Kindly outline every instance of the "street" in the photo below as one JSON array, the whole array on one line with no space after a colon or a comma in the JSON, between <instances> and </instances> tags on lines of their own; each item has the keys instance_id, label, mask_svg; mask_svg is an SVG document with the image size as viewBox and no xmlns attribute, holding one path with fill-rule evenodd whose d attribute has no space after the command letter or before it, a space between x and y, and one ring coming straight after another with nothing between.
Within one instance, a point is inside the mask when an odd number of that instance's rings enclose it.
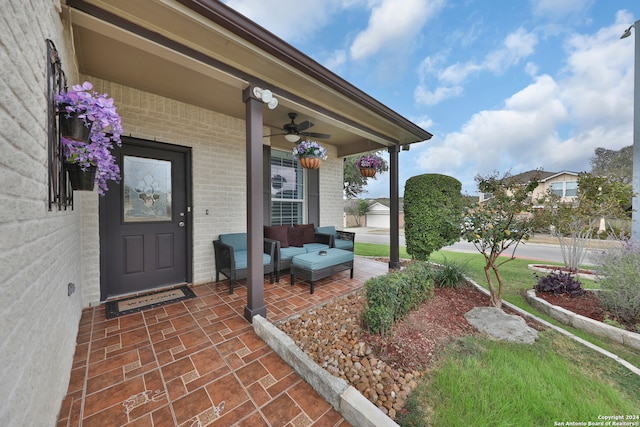
<instances>
[{"instance_id":1,"label":"street","mask_svg":"<svg viewBox=\"0 0 640 427\"><path fill-rule=\"evenodd\" d=\"M534 261L555 262L563 263L559 245L547 243L537 243L535 237L531 241L523 242L518 245L515 252L515 258L529 259ZM363 227L344 229L356 233L355 241L359 243L369 243L384 244L388 245L390 237L388 230ZM479 253L472 243L461 241L449 246L445 247L441 250L469 253ZM403 234L399 235L400 246L405 246L405 239ZM511 247L501 255L510 256L514 251ZM589 264L588 253L584 261L585 264Z\"/></svg>"}]
</instances>

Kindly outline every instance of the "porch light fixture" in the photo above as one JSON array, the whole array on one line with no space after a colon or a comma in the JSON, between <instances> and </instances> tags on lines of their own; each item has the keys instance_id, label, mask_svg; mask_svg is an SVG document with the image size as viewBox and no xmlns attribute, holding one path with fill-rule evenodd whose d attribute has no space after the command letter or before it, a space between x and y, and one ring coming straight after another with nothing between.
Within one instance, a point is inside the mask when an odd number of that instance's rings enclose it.
<instances>
[{"instance_id":1,"label":"porch light fixture","mask_svg":"<svg viewBox=\"0 0 640 427\"><path fill-rule=\"evenodd\" d=\"M254 96L262 100L267 105L269 109L274 110L278 105L278 101L273 95L271 91L267 89L263 89L259 87L254 87L253 92Z\"/></svg>"},{"instance_id":2,"label":"porch light fixture","mask_svg":"<svg viewBox=\"0 0 640 427\"><path fill-rule=\"evenodd\" d=\"M297 142L300 138L300 136L296 134L292 133L290 133L285 135L285 139L290 142L293 143Z\"/></svg>"}]
</instances>

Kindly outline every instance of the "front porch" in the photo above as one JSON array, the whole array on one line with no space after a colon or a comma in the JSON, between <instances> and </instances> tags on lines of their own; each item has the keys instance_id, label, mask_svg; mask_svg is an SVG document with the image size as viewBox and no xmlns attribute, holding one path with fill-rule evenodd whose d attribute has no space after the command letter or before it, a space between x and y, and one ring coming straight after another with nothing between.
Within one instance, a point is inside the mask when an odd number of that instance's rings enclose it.
<instances>
[{"instance_id":1,"label":"front porch","mask_svg":"<svg viewBox=\"0 0 640 427\"><path fill-rule=\"evenodd\" d=\"M246 286L236 287L233 295L228 295L228 280L193 287L196 298L106 321L104 304L84 310L81 318L68 393L61 406L57 426L228 426L232 425L259 426L345 426L349 424L258 337L243 316L248 294ZM354 279L349 279L349 270L318 281L313 296L309 292L309 284L298 280L290 287L289 275L285 274L279 283L269 284L268 277L264 284L268 320L274 322L360 289L368 278L384 274L388 271L388 264L361 257L355 257Z\"/></svg>"}]
</instances>

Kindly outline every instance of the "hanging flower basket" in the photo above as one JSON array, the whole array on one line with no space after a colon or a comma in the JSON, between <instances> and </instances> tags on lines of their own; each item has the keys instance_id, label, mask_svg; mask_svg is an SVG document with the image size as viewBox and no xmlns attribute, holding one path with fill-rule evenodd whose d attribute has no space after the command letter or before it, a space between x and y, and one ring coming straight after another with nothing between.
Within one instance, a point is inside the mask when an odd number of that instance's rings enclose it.
<instances>
[{"instance_id":1,"label":"hanging flower basket","mask_svg":"<svg viewBox=\"0 0 640 427\"><path fill-rule=\"evenodd\" d=\"M361 168L359 169L361 176L366 177L375 177L377 170L374 168Z\"/></svg>"},{"instance_id":2,"label":"hanging flower basket","mask_svg":"<svg viewBox=\"0 0 640 427\"><path fill-rule=\"evenodd\" d=\"M377 172L385 170L385 163L384 159L376 155L373 154L364 155L359 157L355 164L355 166L359 169L361 176L369 178L375 176Z\"/></svg>"},{"instance_id":3,"label":"hanging flower basket","mask_svg":"<svg viewBox=\"0 0 640 427\"><path fill-rule=\"evenodd\" d=\"M92 90L94 86L89 82L85 82L81 85L73 85L71 89L60 92L56 96L56 103L60 120L61 143L67 170L74 189L80 189L81 184L74 184L76 171L71 165L75 164L80 171L94 170L93 176L101 196L108 190L107 181L112 180L118 182L120 178L120 170L112 151L115 146L120 146L122 129L120 117L116 110L113 99L106 94L100 94ZM89 132L86 138L84 132Z\"/></svg>"},{"instance_id":4,"label":"hanging flower basket","mask_svg":"<svg viewBox=\"0 0 640 427\"><path fill-rule=\"evenodd\" d=\"M292 149L293 158L298 160L303 168L312 169L317 169L320 167L321 161L327 159L327 152L325 148L315 141L309 140L304 140Z\"/></svg>"},{"instance_id":5,"label":"hanging flower basket","mask_svg":"<svg viewBox=\"0 0 640 427\"><path fill-rule=\"evenodd\" d=\"M299 160L301 166L306 169L317 169L320 167L321 163L321 159L317 157L301 157Z\"/></svg>"},{"instance_id":6,"label":"hanging flower basket","mask_svg":"<svg viewBox=\"0 0 640 427\"><path fill-rule=\"evenodd\" d=\"M59 114L59 120L61 136L69 140L77 141L79 142L88 143L90 139L91 126L86 124L84 119L80 117L80 114L76 112L68 114L64 112Z\"/></svg>"},{"instance_id":7,"label":"hanging flower basket","mask_svg":"<svg viewBox=\"0 0 640 427\"><path fill-rule=\"evenodd\" d=\"M80 191L93 191L95 184L95 179L97 168L96 166L89 166L83 170L79 164L75 163L65 163L65 169L67 170L72 189Z\"/></svg>"}]
</instances>

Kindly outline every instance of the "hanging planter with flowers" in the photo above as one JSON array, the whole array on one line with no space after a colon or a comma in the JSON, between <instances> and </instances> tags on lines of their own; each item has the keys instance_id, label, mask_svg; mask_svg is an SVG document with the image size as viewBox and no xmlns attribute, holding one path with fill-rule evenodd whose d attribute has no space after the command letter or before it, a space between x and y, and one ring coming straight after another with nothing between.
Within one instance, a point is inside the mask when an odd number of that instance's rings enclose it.
<instances>
[{"instance_id":1,"label":"hanging planter with flowers","mask_svg":"<svg viewBox=\"0 0 640 427\"><path fill-rule=\"evenodd\" d=\"M115 144L120 147L122 129L120 117L116 111L113 99L106 94L99 94L92 90L93 86L90 82L85 82L81 85L74 85L70 90L56 94L56 104L60 118L61 140L65 163L73 189L80 190L92 190L94 186L88 186L87 181L93 173L93 182L98 185L98 191L101 196L108 190L107 181L111 180L120 181L120 170L112 153ZM83 175L84 182L77 181ZM88 132L88 137L84 134Z\"/></svg>"},{"instance_id":2,"label":"hanging planter with flowers","mask_svg":"<svg viewBox=\"0 0 640 427\"><path fill-rule=\"evenodd\" d=\"M375 177L376 173L380 171L381 173L385 168L385 162L383 158L378 156L374 154L367 154L359 157L355 164L355 166L359 169L360 173L363 177Z\"/></svg>"},{"instance_id":3,"label":"hanging planter with flowers","mask_svg":"<svg viewBox=\"0 0 640 427\"><path fill-rule=\"evenodd\" d=\"M304 140L291 150L294 158L294 159L299 160L301 167L309 169L318 169L321 163L321 160L327 159L327 150L325 148L315 141L309 140Z\"/></svg>"}]
</instances>

